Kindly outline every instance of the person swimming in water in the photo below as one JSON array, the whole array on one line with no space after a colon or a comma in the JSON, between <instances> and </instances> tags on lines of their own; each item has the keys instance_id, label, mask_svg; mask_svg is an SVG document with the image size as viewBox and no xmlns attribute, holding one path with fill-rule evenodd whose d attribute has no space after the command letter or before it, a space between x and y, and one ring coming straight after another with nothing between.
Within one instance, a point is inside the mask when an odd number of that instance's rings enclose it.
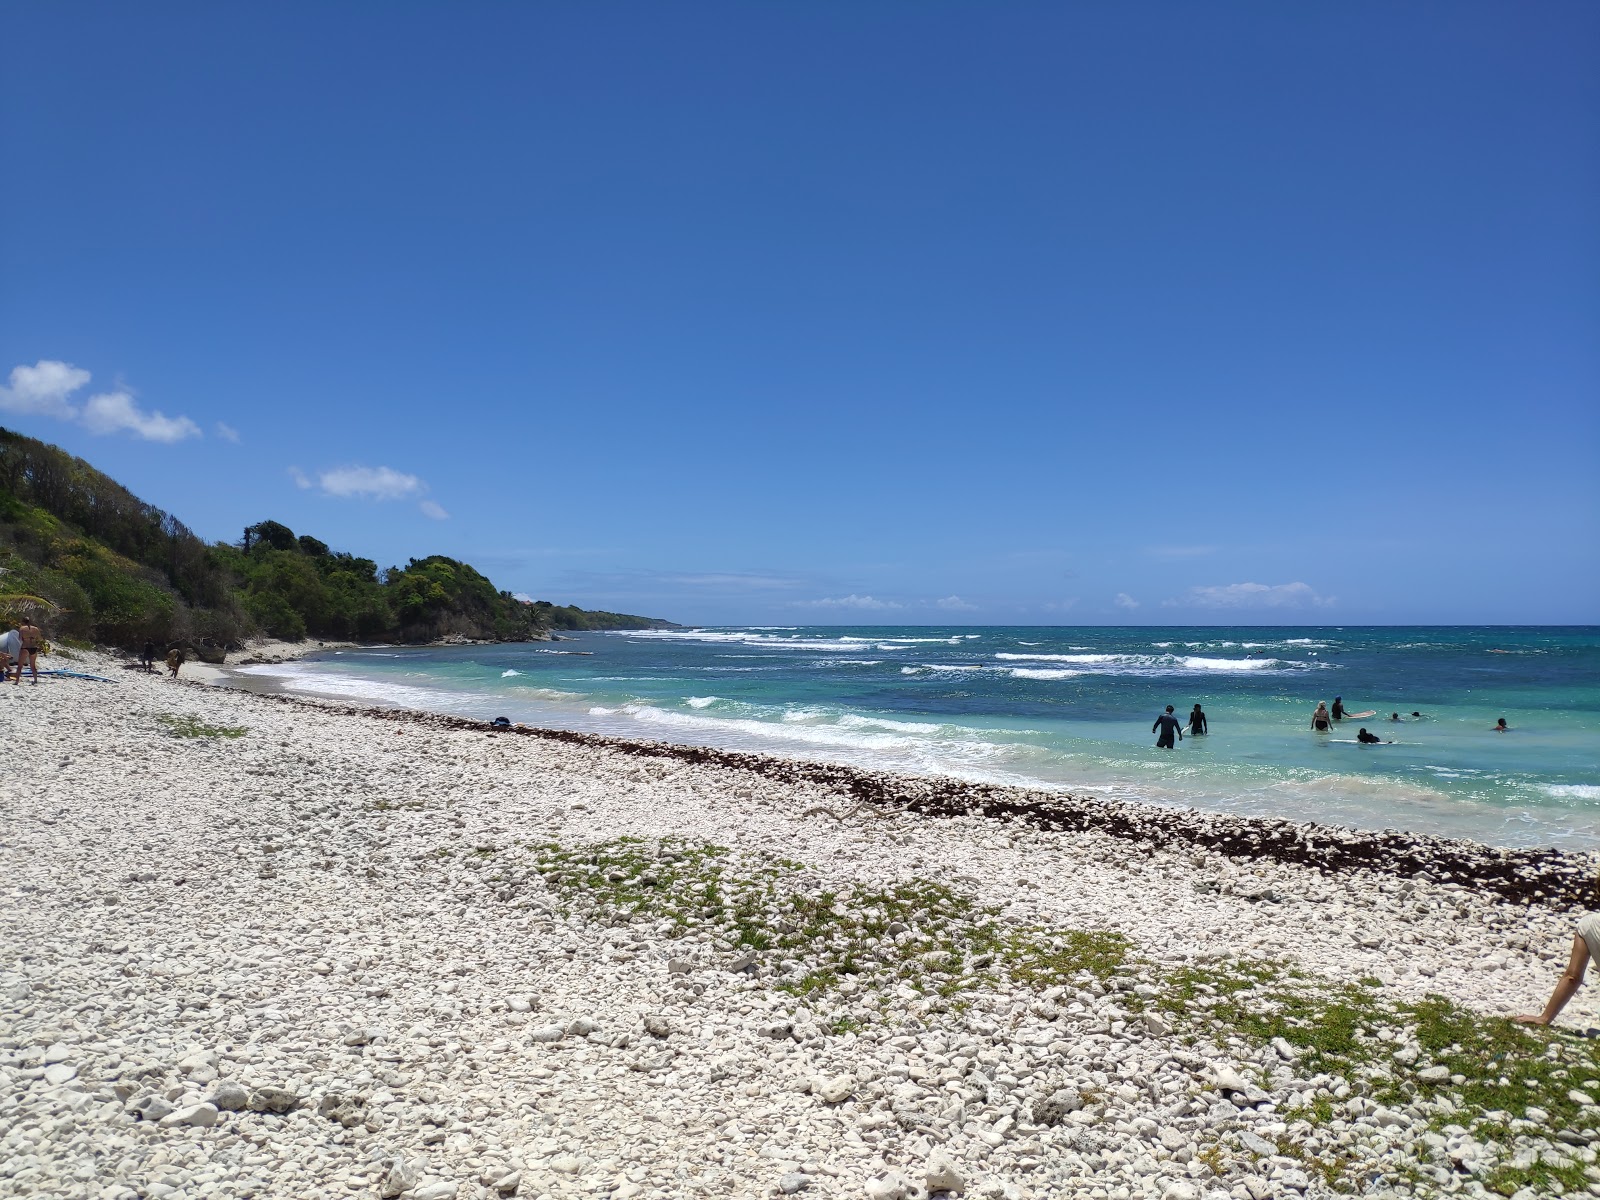
<instances>
[{"instance_id":1,"label":"person swimming in water","mask_svg":"<svg viewBox=\"0 0 1600 1200\"><path fill-rule=\"evenodd\" d=\"M1193 707L1189 720L1188 728L1191 736L1208 734L1208 724L1206 716L1200 704L1196 703Z\"/></svg>"},{"instance_id":2,"label":"person swimming in water","mask_svg":"<svg viewBox=\"0 0 1600 1200\"><path fill-rule=\"evenodd\" d=\"M1392 712L1389 720L1392 722L1399 722L1403 720L1398 713L1399 712Z\"/></svg>"},{"instance_id":3,"label":"person swimming in water","mask_svg":"<svg viewBox=\"0 0 1600 1200\"><path fill-rule=\"evenodd\" d=\"M1509 728L1506 719L1503 717L1498 719L1496 726L1493 727L1493 731L1501 733L1508 732Z\"/></svg>"},{"instance_id":4,"label":"person swimming in water","mask_svg":"<svg viewBox=\"0 0 1600 1200\"><path fill-rule=\"evenodd\" d=\"M1364 727L1358 730L1357 741L1362 744L1378 744L1382 740L1378 735L1371 733Z\"/></svg>"},{"instance_id":5,"label":"person swimming in water","mask_svg":"<svg viewBox=\"0 0 1600 1200\"><path fill-rule=\"evenodd\" d=\"M1331 728L1331 719L1325 702L1319 701L1318 705L1311 720L1311 729L1317 732L1329 732Z\"/></svg>"}]
</instances>

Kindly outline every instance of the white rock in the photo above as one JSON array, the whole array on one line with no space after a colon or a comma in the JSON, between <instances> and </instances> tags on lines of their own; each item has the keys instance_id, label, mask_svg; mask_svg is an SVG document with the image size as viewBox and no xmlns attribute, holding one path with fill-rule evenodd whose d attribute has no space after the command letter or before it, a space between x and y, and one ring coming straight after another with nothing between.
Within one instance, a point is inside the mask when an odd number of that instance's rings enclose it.
<instances>
[{"instance_id":1,"label":"white rock","mask_svg":"<svg viewBox=\"0 0 1600 1200\"><path fill-rule=\"evenodd\" d=\"M927 1159L923 1172L924 1184L929 1191L961 1192L965 1186L965 1179L950 1156L942 1151L934 1151Z\"/></svg>"},{"instance_id":2,"label":"white rock","mask_svg":"<svg viewBox=\"0 0 1600 1200\"><path fill-rule=\"evenodd\" d=\"M162 1128L169 1128L183 1126L191 1126L205 1128L214 1125L218 1118L218 1109L210 1103L202 1102L177 1109L161 1119L159 1123Z\"/></svg>"}]
</instances>

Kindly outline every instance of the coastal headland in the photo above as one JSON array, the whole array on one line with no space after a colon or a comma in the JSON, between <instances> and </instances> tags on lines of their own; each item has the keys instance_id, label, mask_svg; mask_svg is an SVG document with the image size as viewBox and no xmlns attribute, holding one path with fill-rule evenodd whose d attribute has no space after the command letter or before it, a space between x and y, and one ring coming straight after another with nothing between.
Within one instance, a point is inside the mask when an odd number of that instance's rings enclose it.
<instances>
[{"instance_id":1,"label":"coastal headland","mask_svg":"<svg viewBox=\"0 0 1600 1200\"><path fill-rule=\"evenodd\" d=\"M1570 1004L1559 1032L1526 1030L1498 1018L1543 1004L1594 881L1591 857L1126 804L726 751L547 730L499 732L459 718L172 682L83 651L67 666L117 682L62 678L0 689L12 762L5 784L0 1032L1 1195L111 1198L604 1196L985 1196L1259 1200L1307 1195L1572 1195L1596 1184L1598 1043L1571 1034L1600 1020L1592 988Z\"/></svg>"}]
</instances>

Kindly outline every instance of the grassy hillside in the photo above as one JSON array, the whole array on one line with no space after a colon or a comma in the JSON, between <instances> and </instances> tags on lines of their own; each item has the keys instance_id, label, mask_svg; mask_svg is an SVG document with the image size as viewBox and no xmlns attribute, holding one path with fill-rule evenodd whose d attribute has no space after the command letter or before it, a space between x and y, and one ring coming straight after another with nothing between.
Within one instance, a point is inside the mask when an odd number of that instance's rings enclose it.
<instances>
[{"instance_id":1,"label":"grassy hillside","mask_svg":"<svg viewBox=\"0 0 1600 1200\"><path fill-rule=\"evenodd\" d=\"M546 637L554 629L648 628L670 624L646 618L519 601L467 564L433 555L380 571L375 561L340 551L270 520L248 527L237 544L207 544L174 517L144 502L87 463L53 446L0 428L0 606L29 607L42 612L48 633L134 648L147 639L228 646L260 632L292 640L308 637L416 643L450 636L511 641Z\"/></svg>"}]
</instances>

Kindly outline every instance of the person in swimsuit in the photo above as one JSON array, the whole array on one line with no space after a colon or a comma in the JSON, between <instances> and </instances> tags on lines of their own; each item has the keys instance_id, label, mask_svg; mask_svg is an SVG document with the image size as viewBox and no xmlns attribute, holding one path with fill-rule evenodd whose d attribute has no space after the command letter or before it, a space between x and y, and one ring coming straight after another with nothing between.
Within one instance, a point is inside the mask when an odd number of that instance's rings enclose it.
<instances>
[{"instance_id":1,"label":"person in swimsuit","mask_svg":"<svg viewBox=\"0 0 1600 1200\"><path fill-rule=\"evenodd\" d=\"M1590 913L1577 921L1568 965L1541 1014L1525 1014L1514 1017L1519 1023L1549 1026L1582 984L1590 958L1600 958L1600 913Z\"/></svg>"},{"instance_id":2,"label":"person in swimsuit","mask_svg":"<svg viewBox=\"0 0 1600 1200\"><path fill-rule=\"evenodd\" d=\"M17 630L20 641L20 655L18 659L14 684L19 684L24 666L32 667L32 684L36 687L38 679L37 657L44 640L43 631L31 622L30 618L24 617Z\"/></svg>"},{"instance_id":3,"label":"person in swimsuit","mask_svg":"<svg viewBox=\"0 0 1600 1200\"><path fill-rule=\"evenodd\" d=\"M1400 722L1402 719L1398 713L1399 712L1392 712L1389 720L1392 722Z\"/></svg>"},{"instance_id":4,"label":"person in swimsuit","mask_svg":"<svg viewBox=\"0 0 1600 1200\"><path fill-rule=\"evenodd\" d=\"M1183 739L1181 723L1174 715L1174 707L1168 704L1164 713L1159 715L1152 727L1152 732L1159 732L1156 748L1170 749L1174 748L1174 736L1178 741Z\"/></svg>"},{"instance_id":5,"label":"person in swimsuit","mask_svg":"<svg viewBox=\"0 0 1600 1200\"><path fill-rule=\"evenodd\" d=\"M1317 732L1329 732L1331 728L1331 721L1326 702L1319 702L1317 708L1314 713L1311 722L1311 728Z\"/></svg>"},{"instance_id":6,"label":"person in swimsuit","mask_svg":"<svg viewBox=\"0 0 1600 1200\"><path fill-rule=\"evenodd\" d=\"M1193 708L1189 721L1189 732L1191 736L1208 734L1207 718L1200 704L1196 703Z\"/></svg>"},{"instance_id":7,"label":"person in swimsuit","mask_svg":"<svg viewBox=\"0 0 1600 1200\"><path fill-rule=\"evenodd\" d=\"M1493 731L1501 733L1510 731L1506 719L1502 717L1498 719L1496 726L1493 727Z\"/></svg>"},{"instance_id":8,"label":"person in swimsuit","mask_svg":"<svg viewBox=\"0 0 1600 1200\"><path fill-rule=\"evenodd\" d=\"M1345 715L1345 709L1342 702L1342 697L1336 696L1332 706L1331 714L1333 721L1341 721Z\"/></svg>"}]
</instances>

